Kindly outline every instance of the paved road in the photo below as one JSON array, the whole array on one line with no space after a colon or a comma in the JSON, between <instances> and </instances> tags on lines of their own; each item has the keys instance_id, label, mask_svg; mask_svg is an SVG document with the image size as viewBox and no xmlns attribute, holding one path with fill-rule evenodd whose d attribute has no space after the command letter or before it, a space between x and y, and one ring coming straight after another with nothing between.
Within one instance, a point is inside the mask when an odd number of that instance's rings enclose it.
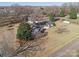
<instances>
[{"instance_id":1,"label":"paved road","mask_svg":"<svg viewBox=\"0 0 79 59\"><path fill-rule=\"evenodd\" d=\"M66 53L74 50L78 50L79 48L79 38L75 39L75 40L68 44L64 47L54 53L48 56L51 57L74 57L71 55L69 55Z\"/></svg>"}]
</instances>

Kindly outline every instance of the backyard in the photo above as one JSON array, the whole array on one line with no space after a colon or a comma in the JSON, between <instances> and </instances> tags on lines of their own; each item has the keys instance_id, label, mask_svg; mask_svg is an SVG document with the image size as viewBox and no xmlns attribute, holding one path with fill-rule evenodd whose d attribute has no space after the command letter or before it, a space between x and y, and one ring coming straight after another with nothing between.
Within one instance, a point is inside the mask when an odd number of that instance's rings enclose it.
<instances>
[{"instance_id":1,"label":"backyard","mask_svg":"<svg viewBox=\"0 0 79 59\"><path fill-rule=\"evenodd\" d=\"M56 27L52 27L46 30L48 33L48 35L47 36L43 38L44 39L40 41L43 43L45 43L40 46L44 48L45 49L36 52L36 55L33 56L44 56L42 57L47 56L54 56L55 52L60 50L66 46L68 45L66 44L69 44L73 41L79 38L79 25L72 23L70 23L67 27L67 29L68 31L61 33L57 33L56 29L57 30L60 26L61 28L62 23L61 20L56 22ZM17 48L15 47L16 45L16 39L17 41L16 36L16 31L18 27L18 24L15 24L14 26L10 28L10 27L7 26L3 27L0 28L0 40L1 38L0 43L4 40L7 41L7 42L10 47Z\"/></svg>"},{"instance_id":2,"label":"backyard","mask_svg":"<svg viewBox=\"0 0 79 59\"><path fill-rule=\"evenodd\" d=\"M46 46L46 49L42 51L41 51L36 55L39 56L51 56L49 55L53 56L55 52L62 49L62 48L71 42L79 38L79 26L71 23L72 24L69 24L67 28L69 31L68 32L58 33L56 32L57 28L53 27L47 30L48 32L48 37L47 35L48 38L46 44L43 46ZM56 23L58 27L60 23L61 25L61 23L62 22L58 21ZM52 53L53 55L51 55ZM67 49L67 48L66 47L66 49ZM63 53L64 53L64 52L63 51Z\"/></svg>"}]
</instances>

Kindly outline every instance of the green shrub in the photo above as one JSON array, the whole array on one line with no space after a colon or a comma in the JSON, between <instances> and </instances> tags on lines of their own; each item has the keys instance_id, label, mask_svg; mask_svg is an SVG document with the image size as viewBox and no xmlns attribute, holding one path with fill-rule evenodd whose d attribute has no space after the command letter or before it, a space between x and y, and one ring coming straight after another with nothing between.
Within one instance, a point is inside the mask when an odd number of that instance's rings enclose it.
<instances>
[{"instance_id":1,"label":"green shrub","mask_svg":"<svg viewBox=\"0 0 79 59\"><path fill-rule=\"evenodd\" d=\"M53 26L56 26L55 22L53 22Z\"/></svg>"},{"instance_id":2,"label":"green shrub","mask_svg":"<svg viewBox=\"0 0 79 59\"><path fill-rule=\"evenodd\" d=\"M21 23L18 29L17 30L17 38L21 40L31 40L32 39L32 35L31 26L27 23Z\"/></svg>"}]
</instances>

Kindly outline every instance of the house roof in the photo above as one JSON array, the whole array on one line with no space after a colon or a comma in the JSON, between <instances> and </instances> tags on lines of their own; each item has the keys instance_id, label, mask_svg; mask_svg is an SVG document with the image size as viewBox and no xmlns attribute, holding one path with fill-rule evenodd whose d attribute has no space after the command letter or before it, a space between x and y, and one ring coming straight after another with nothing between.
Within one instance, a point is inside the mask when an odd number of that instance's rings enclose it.
<instances>
[{"instance_id":1,"label":"house roof","mask_svg":"<svg viewBox=\"0 0 79 59\"><path fill-rule=\"evenodd\" d=\"M32 14L28 16L32 19L30 20L39 21L43 21L48 19L47 15L37 14L39 15L35 14Z\"/></svg>"}]
</instances>

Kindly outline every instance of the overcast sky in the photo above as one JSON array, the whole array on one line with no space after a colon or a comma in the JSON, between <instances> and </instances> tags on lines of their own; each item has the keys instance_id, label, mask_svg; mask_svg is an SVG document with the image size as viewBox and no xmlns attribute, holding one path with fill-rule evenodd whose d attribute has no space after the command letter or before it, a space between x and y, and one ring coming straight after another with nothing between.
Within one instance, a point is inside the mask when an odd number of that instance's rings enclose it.
<instances>
[{"instance_id":1,"label":"overcast sky","mask_svg":"<svg viewBox=\"0 0 79 59\"><path fill-rule=\"evenodd\" d=\"M54 5L59 6L60 6L65 2L0 2L0 6L11 6L13 4L18 4L24 6L28 5L31 6L56 6Z\"/></svg>"}]
</instances>

